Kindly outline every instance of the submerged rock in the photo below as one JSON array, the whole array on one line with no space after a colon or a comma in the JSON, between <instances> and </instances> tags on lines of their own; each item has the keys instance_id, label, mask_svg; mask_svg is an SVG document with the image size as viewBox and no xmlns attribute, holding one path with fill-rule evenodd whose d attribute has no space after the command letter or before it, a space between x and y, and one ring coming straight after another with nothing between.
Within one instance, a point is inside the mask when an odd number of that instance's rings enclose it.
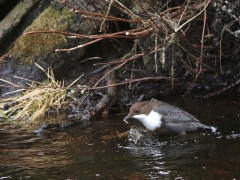
<instances>
[{"instance_id":1,"label":"submerged rock","mask_svg":"<svg viewBox=\"0 0 240 180\"><path fill-rule=\"evenodd\" d=\"M141 146L156 146L160 145L160 143L157 138L158 137L156 137L146 129L144 129L140 127L136 126L132 126L130 130L129 129L128 139L129 141L134 143L135 144Z\"/></svg>"}]
</instances>

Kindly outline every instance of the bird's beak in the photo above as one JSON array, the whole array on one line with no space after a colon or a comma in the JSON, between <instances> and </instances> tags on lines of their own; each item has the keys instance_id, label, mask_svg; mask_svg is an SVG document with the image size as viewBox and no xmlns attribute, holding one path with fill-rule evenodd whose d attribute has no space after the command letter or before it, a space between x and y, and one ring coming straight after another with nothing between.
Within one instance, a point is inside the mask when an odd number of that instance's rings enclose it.
<instances>
[{"instance_id":1,"label":"bird's beak","mask_svg":"<svg viewBox=\"0 0 240 180\"><path fill-rule=\"evenodd\" d=\"M123 120L125 123L128 123L127 119L132 118L132 116L128 114Z\"/></svg>"}]
</instances>

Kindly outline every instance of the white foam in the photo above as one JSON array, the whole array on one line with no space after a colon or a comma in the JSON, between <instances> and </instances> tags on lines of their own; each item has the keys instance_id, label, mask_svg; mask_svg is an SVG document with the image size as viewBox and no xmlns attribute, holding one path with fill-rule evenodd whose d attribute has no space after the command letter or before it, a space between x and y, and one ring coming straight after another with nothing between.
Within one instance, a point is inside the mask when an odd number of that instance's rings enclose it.
<instances>
[{"instance_id":1,"label":"white foam","mask_svg":"<svg viewBox=\"0 0 240 180\"><path fill-rule=\"evenodd\" d=\"M217 128L212 126L210 126L211 129L214 134L217 130Z\"/></svg>"}]
</instances>

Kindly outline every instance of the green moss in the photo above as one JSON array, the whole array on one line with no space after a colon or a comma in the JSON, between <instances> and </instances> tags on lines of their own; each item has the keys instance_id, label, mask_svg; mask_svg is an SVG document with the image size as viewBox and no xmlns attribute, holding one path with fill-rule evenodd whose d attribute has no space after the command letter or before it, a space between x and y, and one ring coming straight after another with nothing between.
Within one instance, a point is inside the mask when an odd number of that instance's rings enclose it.
<instances>
[{"instance_id":1,"label":"green moss","mask_svg":"<svg viewBox=\"0 0 240 180\"><path fill-rule=\"evenodd\" d=\"M13 57L19 60L21 64L31 64L36 57L40 58L48 56L52 57L56 55L55 50L56 49L62 48L68 44L65 36L63 35L46 33L44 34L29 34L20 36L18 40L16 41L14 46L12 52ZM75 13L66 9L64 9L60 12L51 7L45 9L39 17L25 30L23 34L25 34L25 32L43 30L49 30L66 31L68 27L72 21L72 17L73 17Z\"/></svg>"}]
</instances>

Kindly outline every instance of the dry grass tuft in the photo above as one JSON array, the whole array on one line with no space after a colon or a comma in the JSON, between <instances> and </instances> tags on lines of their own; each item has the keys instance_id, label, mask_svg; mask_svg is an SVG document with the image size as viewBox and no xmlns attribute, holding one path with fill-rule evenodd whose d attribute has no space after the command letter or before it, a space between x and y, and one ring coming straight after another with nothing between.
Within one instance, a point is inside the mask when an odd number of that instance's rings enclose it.
<instances>
[{"instance_id":1,"label":"dry grass tuft","mask_svg":"<svg viewBox=\"0 0 240 180\"><path fill-rule=\"evenodd\" d=\"M47 83L32 82L32 84L29 84L29 87L25 89L23 88L25 91L19 96L15 98L14 103L15 105L9 108L8 110L0 112L5 118L10 119L16 120L21 119L25 119L33 121L37 120L37 119L45 117L50 108L54 108L58 112L59 109L68 104L68 102L66 99L67 91L80 77L67 87L64 87L64 83L59 81L55 80L54 74L51 68L49 68L47 73L40 65L36 64L39 68L45 72L48 78ZM14 83L8 82L10 85ZM2 81L6 81L1 79ZM13 93L15 92L10 92Z\"/></svg>"}]
</instances>

